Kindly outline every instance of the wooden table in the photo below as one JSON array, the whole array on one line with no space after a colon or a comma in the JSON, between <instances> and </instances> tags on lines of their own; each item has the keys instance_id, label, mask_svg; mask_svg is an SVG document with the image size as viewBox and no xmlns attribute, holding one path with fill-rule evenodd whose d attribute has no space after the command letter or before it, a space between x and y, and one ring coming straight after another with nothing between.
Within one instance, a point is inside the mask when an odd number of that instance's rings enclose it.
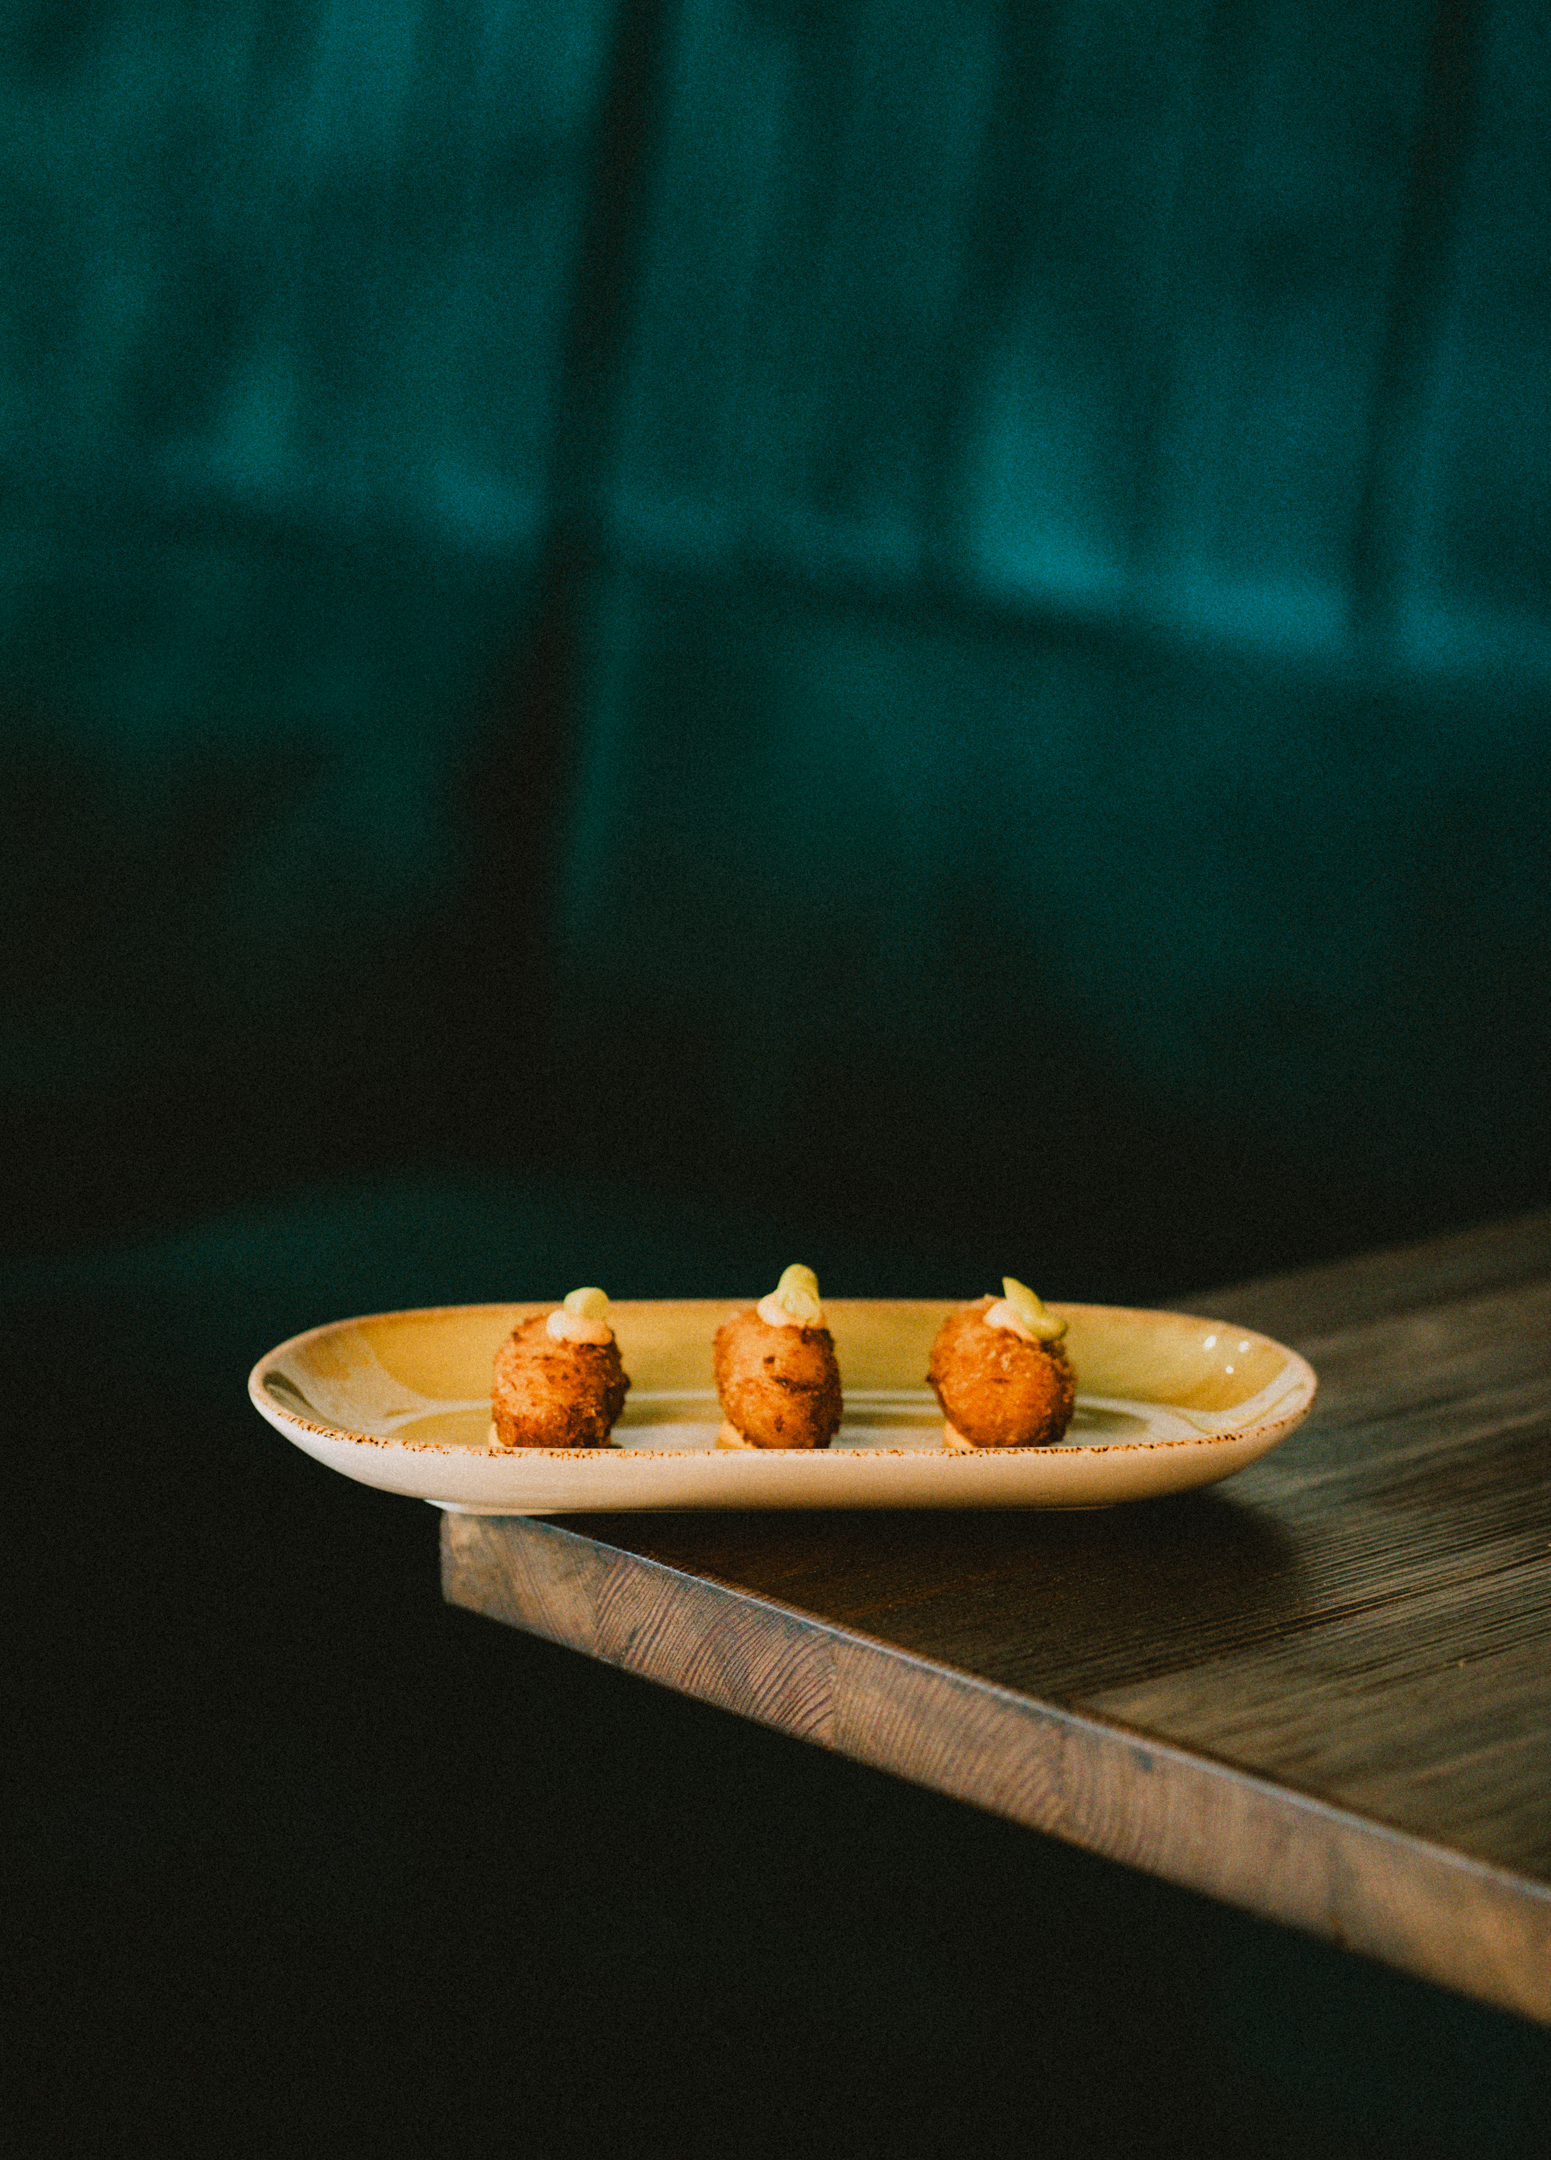
<instances>
[{"instance_id":1,"label":"wooden table","mask_svg":"<svg viewBox=\"0 0 1551 2160\"><path fill-rule=\"evenodd\" d=\"M1310 1422L1284 1446L1222 1486L1171 1499L1082 1514L688 1514L534 1519L443 1516L443 1584L448 1599L963 1800L1532 2018L1551 2023L1551 1215L1540 1216L1181 1302L1188 1310L1266 1330L1310 1357L1322 1384Z\"/></svg>"}]
</instances>

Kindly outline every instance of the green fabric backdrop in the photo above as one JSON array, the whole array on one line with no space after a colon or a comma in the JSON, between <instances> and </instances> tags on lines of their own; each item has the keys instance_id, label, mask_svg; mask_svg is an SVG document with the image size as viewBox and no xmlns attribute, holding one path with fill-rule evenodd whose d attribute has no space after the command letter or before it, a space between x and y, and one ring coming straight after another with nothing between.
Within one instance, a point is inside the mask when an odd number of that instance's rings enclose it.
<instances>
[{"instance_id":1,"label":"green fabric backdrop","mask_svg":"<svg viewBox=\"0 0 1551 2160\"><path fill-rule=\"evenodd\" d=\"M140 1211L448 1148L510 1167L539 1157L557 1129L594 1164L829 1202L886 1235L1023 1239L1095 1283L1125 1224L1152 1277L1196 1275L1515 1204L1551 1187L1543 1111L1551 554L1546 528L1547 17L1527 0L1291 6L873 1L259 6L9 6L0 35L0 151L9 199L0 368L6 532L0 747L11 805L0 1073L31 1158L11 1199L23 1242Z\"/></svg>"}]
</instances>

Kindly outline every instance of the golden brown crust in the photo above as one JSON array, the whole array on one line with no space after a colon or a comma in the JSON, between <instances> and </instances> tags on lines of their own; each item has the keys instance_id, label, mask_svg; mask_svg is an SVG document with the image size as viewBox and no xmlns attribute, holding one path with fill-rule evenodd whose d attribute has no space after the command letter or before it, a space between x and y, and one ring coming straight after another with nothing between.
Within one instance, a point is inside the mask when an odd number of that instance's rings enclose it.
<instances>
[{"instance_id":1,"label":"golden brown crust","mask_svg":"<svg viewBox=\"0 0 1551 2160\"><path fill-rule=\"evenodd\" d=\"M492 1401L496 1439L504 1447L586 1447L607 1445L612 1427L622 1410L629 1385L616 1341L601 1344L556 1340L547 1333L547 1313L522 1321L496 1354Z\"/></svg>"},{"instance_id":2,"label":"golden brown crust","mask_svg":"<svg viewBox=\"0 0 1551 2160\"><path fill-rule=\"evenodd\" d=\"M827 1327L771 1327L752 1310L731 1316L718 1331L713 1344L714 1373L724 1416L746 1439L758 1446L774 1448L827 1448L842 1420L842 1390L832 1337Z\"/></svg>"},{"instance_id":3,"label":"golden brown crust","mask_svg":"<svg viewBox=\"0 0 1551 2160\"><path fill-rule=\"evenodd\" d=\"M979 1447L1047 1445L1061 1440L1070 1422L1075 1404L1075 1375L1061 1343L1037 1344L1009 1330L985 1326L984 1315L995 1301L988 1296L948 1317L933 1344L927 1377L949 1422L964 1439Z\"/></svg>"}]
</instances>

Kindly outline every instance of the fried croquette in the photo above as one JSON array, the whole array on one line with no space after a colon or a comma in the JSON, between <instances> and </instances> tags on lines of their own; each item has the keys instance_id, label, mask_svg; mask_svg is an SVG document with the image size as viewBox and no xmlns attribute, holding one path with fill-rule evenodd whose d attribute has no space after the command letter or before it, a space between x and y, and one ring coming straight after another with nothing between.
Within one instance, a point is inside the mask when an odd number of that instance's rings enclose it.
<instances>
[{"instance_id":1,"label":"fried croquette","mask_svg":"<svg viewBox=\"0 0 1551 2160\"><path fill-rule=\"evenodd\" d=\"M826 1324L813 1271L796 1265L785 1271L776 1290L755 1308L731 1316L718 1331L712 1348L715 1379L725 1419L719 1445L809 1449L827 1447L840 1425L842 1410L841 1384L832 1336Z\"/></svg>"},{"instance_id":2,"label":"fried croquette","mask_svg":"<svg viewBox=\"0 0 1551 2160\"><path fill-rule=\"evenodd\" d=\"M595 1447L608 1445L611 1429L622 1412L629 1383L613 1333L605 1318L608 1300L600 1290L573 1291L558 1312L536 1315L520 1323L497 1353L494 1366L492 1438L499 1447Z\"/></svg>"},{"instance_id":3,"label":"fried croquette","mask_svg":"<svg viewBox=\"0 0 1551 2160\"><path fill-rule=\"evenodd\" d=\"M1009 1278L1003 1282L1007 1294L1001 1301L987 1296L947 1318L933 1343L927 1377L945 1414L947 1444L981 1448L1050 1445L1062 1439L1075 1406L1075 1374L1061 1342L1067 1323L1048 1313L1032 1292Z\"/></svg>"}]
</instances>

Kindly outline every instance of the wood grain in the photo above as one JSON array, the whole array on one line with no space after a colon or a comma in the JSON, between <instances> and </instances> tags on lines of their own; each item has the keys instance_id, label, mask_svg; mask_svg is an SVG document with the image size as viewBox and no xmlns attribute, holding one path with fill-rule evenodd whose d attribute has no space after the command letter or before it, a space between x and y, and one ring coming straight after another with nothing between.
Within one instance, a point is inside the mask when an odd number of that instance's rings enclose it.
<instances>
[{"instance_id":1,"label":"wood grain","mask_svg":"<svg viewBox=\"0 0 1551 2160\"><path fill-rule=\"evenodd\" d=\"M1551 1216L1543 1216L1189 1301L1194 1310L1264 1328L1309 1355L1322 1379L1314 1417L1290 1443L1220 1488L1127 1508L1079 1515L722 1515L443 1520L446 1596L748 1716L1551 2023Z\"/></svg>"},{"instance_id":2,"label":"wood grain","mask_svg":"<svg viewBox=\"0 0 1551 2160\"><path fill-rule=\"evenodd\" d=\"M1484 1225L1419 1244L1351 1257L1336 1263L1217 1290L1203 1299L1185 1298L1185 1309L1200 1309L1271 1332L1286 1342L1361 1325L1393 1314L1416 1313L1462 1298L1543 1280L1551 1269L1551 1213L1543 1211L1504 1222Z\"/></svg>"}]
</instances>

